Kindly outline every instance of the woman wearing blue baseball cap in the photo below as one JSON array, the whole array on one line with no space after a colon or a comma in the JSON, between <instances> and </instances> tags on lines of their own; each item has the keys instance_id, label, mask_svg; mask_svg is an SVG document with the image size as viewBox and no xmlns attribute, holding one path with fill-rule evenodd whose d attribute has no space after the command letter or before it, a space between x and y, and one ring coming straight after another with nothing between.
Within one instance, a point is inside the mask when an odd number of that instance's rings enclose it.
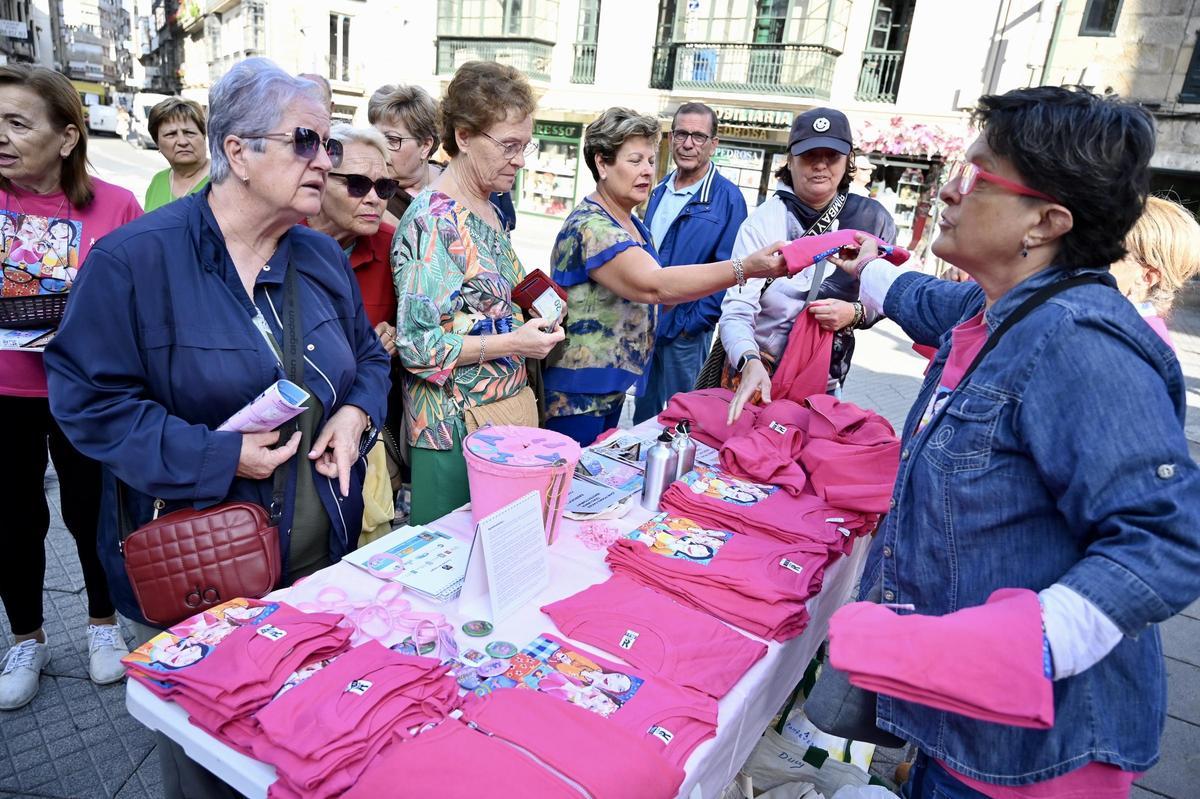
<instances>
[{"instance_id":1,"label":"woman wearing blue baseball cap","mask_svg":"<svg viewBox=\"0 0 1200 799\"><path fill-rule=\"evenodd\" d=\"M889 243L895 242L896 227L888 211L877 201L848 191L856 171L850 123L842 112L829 108L815 108L797 115L791 128L787 163L777 171L776 193L756 209L741 227L733 249L733 256L744 256L772 242L848 228L869 232ZM755 278L726 291L719 329L728 360L722 382L738 390L731 407L736 413L758 390L769 398L771 373L785 347L796 315L803 310L813 273L806 271L770 282ZM838 391L845 380L854 346L853 330L868 328L879 318L858 304L858 281L841 271L829 267L816 299L807 309L824 329L835 331L829 378L830 392Z\"/></svg>"}]
</instances>

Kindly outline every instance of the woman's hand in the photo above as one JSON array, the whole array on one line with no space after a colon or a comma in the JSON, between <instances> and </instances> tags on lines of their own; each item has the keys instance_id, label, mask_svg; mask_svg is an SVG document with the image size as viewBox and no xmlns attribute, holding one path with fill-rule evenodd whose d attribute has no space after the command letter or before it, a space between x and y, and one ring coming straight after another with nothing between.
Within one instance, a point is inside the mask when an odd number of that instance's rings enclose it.
<instances>
[{"instance_id":1,"label":"woman's hand","mask_svg":"<svg viewBox=\"0 0 1200 799\"><path fill-rule=\"evenodd\" d=\"M557 344L565 338L565 332L561 326L556 326L547 332L546 328L550 325L550 321L542 318L531 318L512 333L512 344L515 354L529 358L540 359L546 357Z\"/></svg>"},{"instance_id":2,"label":"woman's hand","mask_svg":"<svg viewBox=\"0 0 1200 799\"><path fill-rule=\"evenodd\" d=\"M345 405L333 414L325 423L308 455L314 462L317 473L330 478L338 477L340 492L343 497L348 496L350 488L350 470L359 453L361 438L369 423L368 415L356 406Z\"/></svg>"},{"instance_id":3,"label":"woman's hand","mask_svg":"<svg viewBox=\"0 0 1200 799\"><path fill-rule=\"evenodd\" d=\"M283 446L272 448L278 441L280 436L279 430L266 432L243 434L241 450L236 475L243 478L259 480L271 477L277 467L289 460L296 453L302 434L296 431Z\"/></svg>"},{"instance_id":4,"label":"woman's hand","mask_svg":"<svg viewBox=\"0 0 1200 799\"><path fill-rule=\"evenodd\" d=\"M769 374L760 359L748 359L740 374L740 383L731 403L727 420L727 425L733 425L740 416L745 405L749 402L760 401L764 404L771 402L771 382Z\"/></svg>"},{"instance_id":5,"label":"woman's hand","mask_svg":"<svg viewBox=\"0 0 1200 799\"><path fill-rule=\"evenodd\" d=\"M822 329L828 331L838 331L851 325L855 318L855 310L853 304L845 301L834 299L812 301L807 310L814 318Z\"/></svg>"},{"instance_id":6,"label":"woman's hand","mask_svg":"<svg viewBox=\"0 0 1200 799\"><path fill-rule=\"evenodd\" d=\"M388 322L385 321L378 324L374 329L375 333L379 336L380 342L389 357L395 357L396 353L396 344L395 340L396 334L396 329L391 326Z\"/></svg>"},{"instance_id":7,"label":"woman's hand","mask_svg":"<svg viewBox=\"0 0 1200 799\"><path fill-rule=\"evenodd\" d=\"M743 260L743 269L746 279L757 278L779 277L787 274L787 268L786 263L780 251L785 245L785 242L776 242L747 256Z\"/></svg>"},{"instance_id":8,"label":"woman's hand","mask_svg":"<svg viewBox=\"0 0 1200 799\"><path fill-rule=\"evenodd\" d=\"M859 254L857 258L851 259L842 259L835 255L827 258L828 261L857 279L863 267L872 260L880 256L878 245L874 238L863 233L856 233L855 237L859 247Z\"/></svg>"}]
</instances>

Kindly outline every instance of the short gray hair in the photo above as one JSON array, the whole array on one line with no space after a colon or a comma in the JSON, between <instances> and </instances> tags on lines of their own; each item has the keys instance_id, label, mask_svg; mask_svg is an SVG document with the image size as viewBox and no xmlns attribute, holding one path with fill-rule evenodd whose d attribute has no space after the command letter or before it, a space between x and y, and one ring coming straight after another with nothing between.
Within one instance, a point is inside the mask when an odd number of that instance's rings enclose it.
<instances>
[{"instance_id":1,"label":"short gray hair","mask_svg":"<svg viewBox=\"0 0 1200 799\"><path fill-rule=\"evenodd\" d=\"M378 150L386 166L390 169L390 154L383 134L373 127L363 128L355 127L349 124L339 122L332 125L330 130L329 139L336 140L345 144L355 142L364 144L373 147Z\"/></svg>"},{"instance_id":2,"label":"short gray hair","mask_svg":"<svg viewBox=\"0 0 1200 799\"><path fill-rule=\"evenodd\" d=\"M631 137L643 137L651 139L656 147L661 138L661 130L659 121L655 116L643 115L631 109L620 107L612 107L603 112L600 116L587 126L584 136L584 157L589 170L596 181L600 180L599 171L595 163L597 155L607 163L612 163L624 142Z\"/></svg>"},{"instance_id":3,"label":"short gray hair","mask_svg":"<svg viewBox=\"0 0 1200 799\"><path fill-rule=\"evenodd\" d=\"M316 99L323 109L327 110L321 87L311 80L293 77L268 59L257 57L238 62L210 88L208 129L210 157L210 183L222 183L232 171L224 150L224 141L228 135L251 136L271 133L279 123L285 110L298 98ZM260 153L266 149L263 140L249 140L249 148Z\"/></svg>"}]
</instances>

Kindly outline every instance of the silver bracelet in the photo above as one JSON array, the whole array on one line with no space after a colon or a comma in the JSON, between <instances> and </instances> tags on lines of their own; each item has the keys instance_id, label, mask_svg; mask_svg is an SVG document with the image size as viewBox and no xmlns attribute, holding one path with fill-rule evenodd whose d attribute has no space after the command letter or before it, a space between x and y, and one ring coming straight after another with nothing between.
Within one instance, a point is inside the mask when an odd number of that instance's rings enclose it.
<instances>
[{"instance_id":1,"label":"silver bracelet","mask_svg":"<svg viewBox=\"0 0 1200 799\"><path fill-rule=\"evenodd\" d=\"M485 361L486 347L486 336L481 334L480 337L480 346L478 360L478 364L482 365Z\"/></svg>"},{"instance_id":2,"label":"silver bracelet","mask_svg":"<svg viewBox=\"0 0 1200 799\"><path fill-rule=\"evenodd\" d=\"M740 257L733 257L731 260L736 282L739 287L744 287L747 282L743 265L743 259Z\"/></svg>"}]
</instances>

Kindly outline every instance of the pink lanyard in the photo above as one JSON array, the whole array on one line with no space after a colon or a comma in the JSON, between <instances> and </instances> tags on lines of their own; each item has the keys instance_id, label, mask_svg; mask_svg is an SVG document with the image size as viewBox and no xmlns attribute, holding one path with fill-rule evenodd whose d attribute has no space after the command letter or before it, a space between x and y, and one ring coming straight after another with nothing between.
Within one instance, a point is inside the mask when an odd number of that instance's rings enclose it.
<instances>
[{"instance_id":1,"label":"pink lanyard","mask_svg":"<svg viewBox=\"0 0 1200 799\"><path fill-rule=\"evenodd\" d=\"M422 644L435 643L436 647L432 654L443 659L458 657L458 647L453 634L453 628L440 613L414 611L410 602L403 598L403 586L389 581L380 588L373 598L363 601L351 601L346 591L336 586L325 586L318 591L313 601L296 603L295 607L304 612L331 612L343 614L354 630L351 643L356 646L366 640L382 641L396 636L411 637L418 650Z\"/></svg>"}]
</instances>

